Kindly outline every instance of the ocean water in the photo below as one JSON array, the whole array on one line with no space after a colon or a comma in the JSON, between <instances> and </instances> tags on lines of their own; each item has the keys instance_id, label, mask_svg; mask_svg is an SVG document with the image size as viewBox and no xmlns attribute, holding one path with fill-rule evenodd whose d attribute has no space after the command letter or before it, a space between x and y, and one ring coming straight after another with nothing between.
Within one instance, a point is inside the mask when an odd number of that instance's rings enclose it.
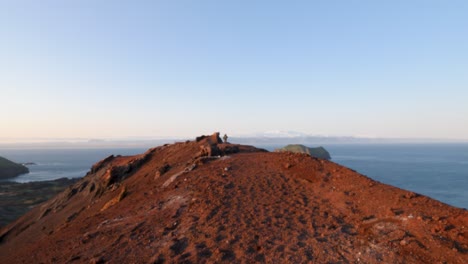
<instances>
[{"instance_id":1,"label":"ocean water","mask_svg":"<svg viewBox=\"0 0 468 264\"><path fill-rule=\"evenodd\" d=\"M361 145L351 144L345 145L332 144L323 146L331 153L332 161L352 169L378 181L422 194L451 205L463 208L468 208L468 144L405 144ZM84 176L93 164L112 154L117 155L132 155L142 153L147 149L138 148L128 149L50 149L43 150L35 149L0 149L0 155L16 162L33 162L38 165L29 166L30 173L19 176L11 180L19 182L51 180L64 177L73 178ZM271 150L280 146L258 146Z\"/></svg>"},{"instance_id":2,"label":"ocean water","mask_svg":"<svg viewBox=\"0 0 468 264\"><path fill-rule=\"evenodd\" d=\"M0 156L4 157L18 163L34 162L37 165L28 165L30 173L21 175L10 180L17 182L43 181L48 180L52 180L65 177L68 178L76 178L83 177L90 169L93 164L111 155L133 155L143 153L147 149L0 149Z\"/></svg>"},{"instance_id":3,"label":"ocean water","mask_svg":"<svg viewBox=\"0 0 468 264\"><path fill-rule=\"evenodd\" d=\"M355 144L339 145L332 144L323 146L331 153L332 161L352 169L377 181L425 195L451 205L463 208L468 208L468 144L378 144L359 145ZM272 151L275 146L270 146L265 148Z\"/></svg>"}]
</instances>

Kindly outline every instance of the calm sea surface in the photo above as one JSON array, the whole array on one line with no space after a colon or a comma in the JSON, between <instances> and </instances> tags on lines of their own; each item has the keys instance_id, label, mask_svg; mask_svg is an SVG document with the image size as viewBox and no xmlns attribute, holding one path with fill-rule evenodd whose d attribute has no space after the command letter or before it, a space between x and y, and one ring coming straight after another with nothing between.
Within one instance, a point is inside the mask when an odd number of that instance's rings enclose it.
<instances>
[{"instance_id":1,"label":"calm sea surface","mask_svg":"<svg viewBox=\"0 0 468 264\"><path fill-rule=\"evenodd\" d=\"M323 146L331 153L332 161L353 169L375 180L419 193L458 207L468 208L468 144L412 144L374 145L327 145ZM0 149L0 155L16 162L33 162L38 165L28 166L30 170L29 174L22 175L12 180L19 182L50 180L64 177L73 178L84 176L94 163L112 154L117 155L132 155L142 153L147 149L49 149L45 150L31 149ZM260 146L272 151L276 146Z\"/></svg>"},{"instance_id":2,"label":"calm sea surface","mask_svg":"<svg viewBox=\"0 0 468 264\"><path fill-rule=\"evenodd\" d=\"M378 181L422 194L457 207L468 208L468 144L412 144L350 145L323 145L331 154L333 162L343 165ZM273 150L274 146L265 149Z\"/></svg>"},{"instance_id":3,"label":"calm sea surface","mask_svg":"<svg viewBox=\"0 0 468 264\"><path fill-rule=\"evenodd\" d=\"M65 177L68 178L74 178L83 177L90 169L93 164L105 158L110 155L131 155L143 153L147 149L0 149L0 156L7 158L18 163L34 162L37 165L27 165L31 173L21 175L11 180L18 182L43 181L48 180L52 180Z\"/></svg>"}]
</instances>

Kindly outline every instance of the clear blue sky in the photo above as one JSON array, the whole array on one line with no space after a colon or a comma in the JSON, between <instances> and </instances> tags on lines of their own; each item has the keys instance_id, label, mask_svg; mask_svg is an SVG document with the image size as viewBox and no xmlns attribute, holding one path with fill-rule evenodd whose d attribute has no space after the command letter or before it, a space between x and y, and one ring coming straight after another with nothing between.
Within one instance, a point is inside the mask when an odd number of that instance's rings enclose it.
<instances>
[{"instance_id":1,"label":"clear blue sky","mask_svg":"<svg viewBox=\"0 0 468 264\"><path fill-rule=\"evenodd\" d=\"M0 1L0 138L105 138L175 136L191 136L219 131L235 134L245 134L275 130L290 130L313 134L338 135L364 135L382 137L468 139L468 1L354 1L350 0L332 1L156 1L35 1Z\"/></svg>"}]
</instances>

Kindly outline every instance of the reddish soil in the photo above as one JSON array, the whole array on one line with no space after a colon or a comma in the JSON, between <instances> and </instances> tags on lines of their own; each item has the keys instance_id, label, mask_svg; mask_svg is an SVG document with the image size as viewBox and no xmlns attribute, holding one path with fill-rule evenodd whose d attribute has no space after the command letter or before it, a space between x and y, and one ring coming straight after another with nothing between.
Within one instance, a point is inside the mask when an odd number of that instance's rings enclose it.
<instances>
[{"instance_id":1,"label":"reddish soil","mask_svg":"<svg viewBox=\"0 0 468 264\"><path fill-rule=\"evenodd\" d=\"M360 263L468 263L468 211L447 205L430 198L377 182L335 163L310 157L304 154L271 153L252 147L221 143L217 134L209 137L198 138L194 141L163 146L152 149L141 155L129 157L110 157L96 164L83 179L59 195L31 211L0 231L0 263L222 263Z\"/></svg>"}]
</instances>

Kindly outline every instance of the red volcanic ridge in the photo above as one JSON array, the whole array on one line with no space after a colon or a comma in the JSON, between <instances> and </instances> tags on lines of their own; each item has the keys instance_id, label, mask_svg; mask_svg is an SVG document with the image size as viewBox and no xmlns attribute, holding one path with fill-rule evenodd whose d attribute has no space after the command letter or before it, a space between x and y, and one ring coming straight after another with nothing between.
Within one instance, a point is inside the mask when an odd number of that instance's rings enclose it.
<instances>
[{"instance_id":1,"label":"red volcanic ridge","mask_svg":"<svg viewBox=\"0 0 468 264\"><path fill-rule=\"evenodd\" d=\"M217 133L211 136L200 137L195 140L154 148L141 155L127 157L111 156L95 164L83 179L54 198L39 206L0 231L0 259L2 263L180 263L248 263L255 262L278 263L468 263L468 211L450 206L427 197L377 182L346 168L329 161L317 159L305 154L281 153L270 153L256 147L222 143Z\"/></svg>"}]
</instances>

